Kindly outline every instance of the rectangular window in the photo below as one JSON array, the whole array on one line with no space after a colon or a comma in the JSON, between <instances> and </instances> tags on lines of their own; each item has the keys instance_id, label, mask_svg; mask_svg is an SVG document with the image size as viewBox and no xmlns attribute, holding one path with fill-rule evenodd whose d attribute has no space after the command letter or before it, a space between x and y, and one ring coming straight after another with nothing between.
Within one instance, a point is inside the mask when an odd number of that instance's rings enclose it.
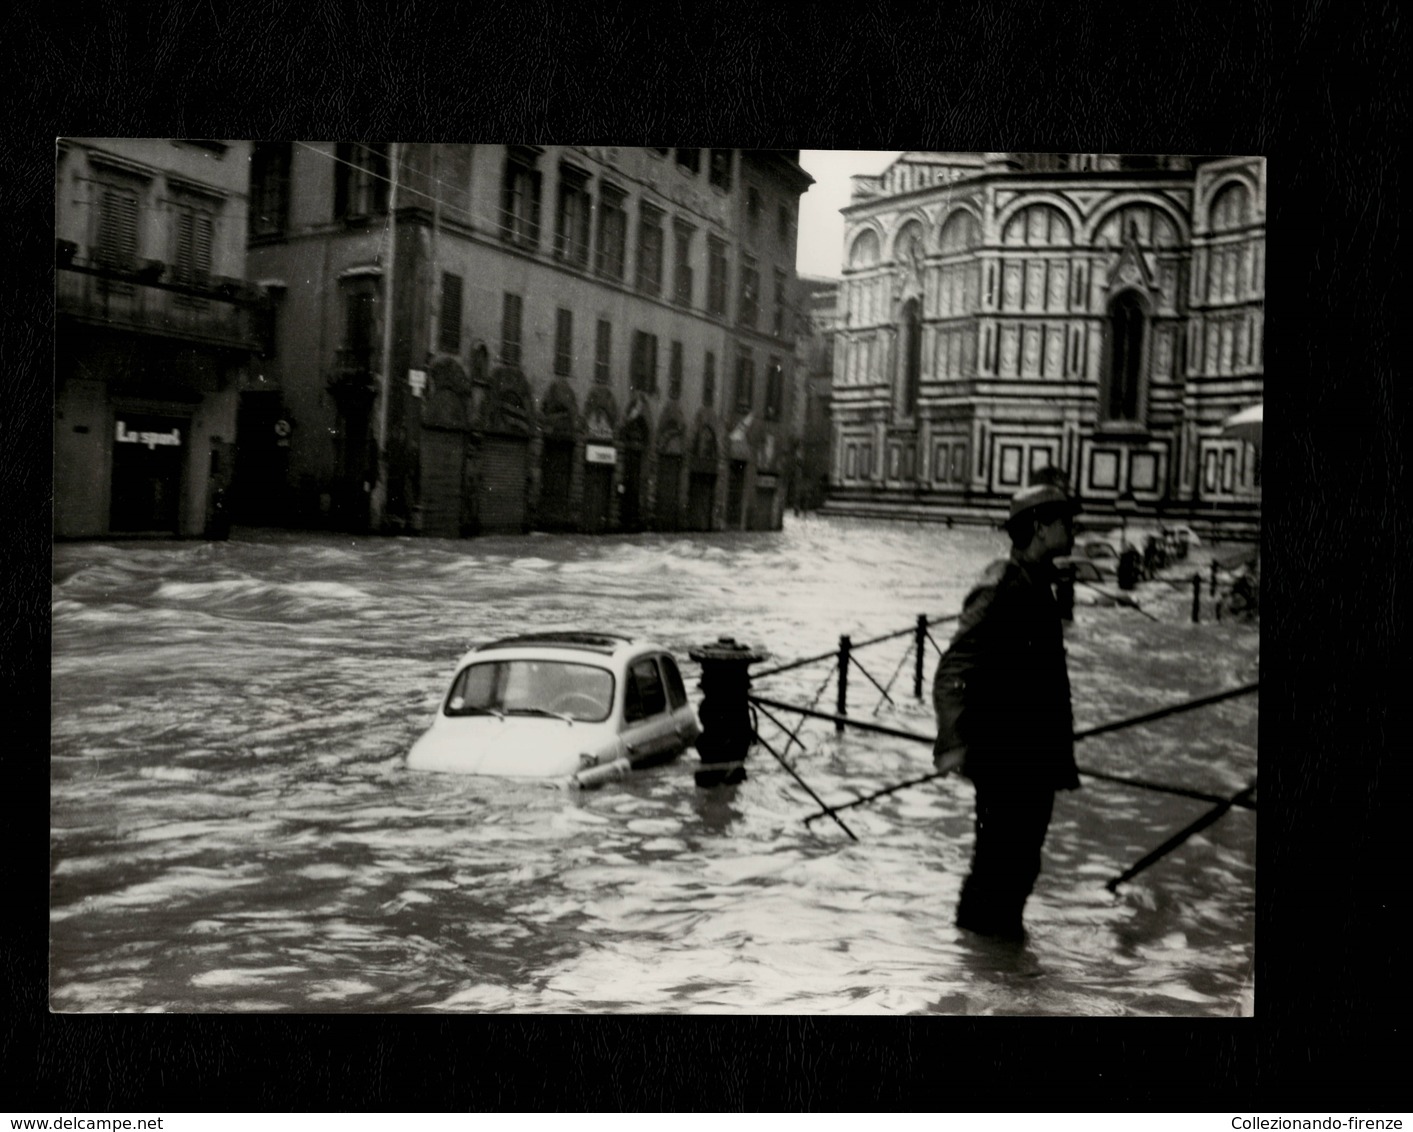
<instances>
[{"instance_id":1,"label":"rectangular window","mask_svg":"<svg viewBox=\"0 0 1413 1132\"><path fill-rule=\"evenodd\" d=\"M346 320L342 364L347 368L360 373L368 373L371 369L375 330L374 322L375 296L373 290L361 289L348 293L346 301Z\"/></svg>"},{"instance_id":2,"label":"rectangular window","mask_svg":"<svg viewBox=\"0 0 1413 1132\"><path fill-rule=\"evenodd\" d=\"M633 390L646 393L654 393L657 389L657 337L642 331L635 331L632 342L630 358L630 385Z\"/></svg>"},{"instance_id":3,"label":"rectangular window","mask_svg":"<svg viewBox=\"0 0 1413 1132\"><path fill-rule=\"evenodd\" d=\"M214 221L211 212L195 204L176 204L174 208L175 235L173 268L175 282L202 287L208 282L211 274Z\"/></svg>"},{"instance_id":4,"label":"rectangular window","mask_svg":"<svg viewBox=\"0 0 1413 1132\"><path fill-rule=\"evenodd\" d=\"M732 186L732 149L726 149L710 149L710 157L709 180L712 185L728 192Z\"/></svg>"},{"instance_id":5,"label":"rectangular window","mask_svg":"<svg viewBox=\"0 0 1413 1132\"><path fill-rule=\"evenodd\" d=\"M773 332L776 337L785 337L787 323L786 316L787 273L777 267L774 271L774 299L772 326Z\"/></svg>"},{"instance_id":6,"label":"rectangular window","mask_svg":"<svg viewBox=\"0 0 1413 1132\"><path fill-rule=\"evenodd\" d=\"M683 344L679 341L673 340L670 347L669 378L668 396L674 400L680 399L683 379Z\"/></svg>"},{"instance_id":7,"label":"rectangular window","mask_svg":"<svg viewBox=\"0 0 1413 1132\"><path fill-rule=\"evenodd\" d=\"M438 338L438 347L441 352L452 354L458 353L461 345L462 293L462 276L451 273L443 273L442 281Z\"/></svg>"},{"instance_id":8,"label":"rectangular window","mask_svg":"<svg viewBox=\"0 0 1413 1132\"><path fill-rule=\"evenodd\" d=\"M522 316L522 296L505 291L503 301L502 330L500 360L503 365L517 367L521 366Z\"/></svg>"},{"instance_id":9,"label":"rectangular window","mask_svg":"<svg viewBox=\"0 0 1413 1132\"><path fill-rule=\"evenodd\" d=\"M716 357L712 351L707 351L704 357L702 395L703 404L708 406L714 404L715 398L716 374Z\"/></svg>"},{"instance_id":10,"label":"rectangular window","mask_svg":"<svg viewBox=\"0 0 1413 1132\"><path fill-rule=\"evenodd\" d=\"M743 348L738 357L738 362L734 405L737 412L744 414L750 412L753 402L754 368L751 350Z\"/></svg>"},{"instance_id":11,"label":"rectangular window","mask_svg":"<svg viewBox=\"0 0 1413 1132\"><path fill-rule=\"evenodd\" d=\"M768 362L766 393L764 416L766 420L776 421L781 418L783 407L783 367L777 358L771 357Z\"/></svg>"},{"instance_id":12,"label":"rectangular window","mask_svg":"<svg viewBox=\"0 0 1413 1132\"><path fill-rule=\"evenodd\" d=\"M501 235L504 240L515 245L531 249L539 247L541 174L537 167L538 151L524 147L508 147L502 183L501 202Z\"/></svg>"},{"instance_id":13,"label":"rectangular window","mask_svg":"<svg viewBox=\"0 0 1413 1132\"><path fill-rule=\"evenodd\" d=\"M572 376L572 311L560 307L556 313L555 351L554 358L554 373L559 376Z\"/></svg>"},{"instance_id":14,"label":"rectangular window","mask_svg":"<svg viewBox=\"0 0 1413 1132\"><path fill-rule=\"evenodd\" d=\"M713 236L708 236L708 284L707 309L709 314L718 317L724 317L727 309L727 263L725 242Z\"/></svg>"},{"instance_id":15,"label":"rectangular window","mask_svg":"<svg viewBox=\"0 0 1413 1132\"><path fill-rule=\"evenodd\" d=\"M701 149L685 148L676 148L675 153L677 164L693 173L700 172Z\"/></svg>"},{"instance_id":16,"label":"rectangular window","mask_svg":"<svg viewBox=\"0 0 1413 1132\"><path fill-rule=\"evenodd\" d=\"M674 269L674 301L681 306L690 306L692 301L693 275L691 260L691 244L695 230L693 226L681 220L676 220L674 224L675 246Z\"/></svg>"},{"instance_id":17,"label":"rectangular window","mask_svg":"<svg viewBox=\"0 0 1413 1132\"><path fill-rule=\"evenodd\" d=\"M757 323L759 311L759 274L754 257L744 254L741 265L738 320L742 326L753 330Z\"/></svg>"},{"instance_id":18,"label":"rectangular window","mask_svg":"<svg viewBox=\"0 0 1413 1132\"><path fill-rule=\"evenodd\" d=\"M662 286L663 256L663 211L642 202L639 215L636 286L640 291L654 296L660 294Z\"/></svg>"},{"instance_id":19,"label":"rectangular window","mask_svg":"<svg viewBox=\"0 0 1413 1132\"><path fill-rule=\"evenodd\" d=\"M611 325L608 320L600 319L596 323L594 377L596 382L606 384L611 381Z\"/></svg>"},{"instance_id":20,"label":"rectangular window","mask_svg":"<svg viewBox=\"0 0 1413 1132\"><path fill-rule=\"evenodd\" d=\"M788 249L790 243L793 237L794 221L788 205L782 202L777 207L777 240Z\"/></svg>"},{"instance_id":21,"label":"rectangular window","mask_svg":"<svg viewBox=\"0 0 1413 1132\"><path fill-rule=\"evenodd\" d=\"M762 209L762 200L761 195L754 185L747 186L746 211L746 218L749 233L754 237L758 232Z\"/></svg>"},{"instance_id":22,"label":"rectangular window","mask_svg":"<svg viewBox=\"0 0 1413 1132\"><path fill-rule=\"evenodd\" d=\"M276 237L284 234L288 220L291 143L255 143L251 160L251 193L249 219L249 234L251 238Z\"/></svg>"},{"instance_id":23,"label":"rectangular window","mask_svg":"<svg viewBox=\"0 0 1413 1132\"><path fill-rule=\"evenodd\" d=\"M388 190L390 184L388 150L387 144L337 143L335 155L335 218L348 221L364 220L371 216L387 212Z\"/></svg>"},{"instance_id":24,"label":"rectangular window","mask_svg":"<svg viewBox=\"0 0 1413 1132\"><path fill-rule=\"evenodd\" d=\"M137 267L139 201L135 190L104 185L100 188L97 234L93 257L96 265L126 269Z\"/></svg>"},{"instance_id":25,"label":"rectangular window","mask_svg":"<svg viewBox=\"0 0 1413 1132\"><path fill-rule=\"evenodd\" d=\"M622 191L605 184L600 187L600 221L596 254L596 272L603 277L620 281L624 277L627 221L624 205L625 195Z\"/></svg>"},{"instance_id":26,"label":"rectangular window","mask_svg":"<svg viewBox=\"0 0 1413 1132\"><path fill-rule=\"evenodd\" d=\"M555 256L562 261L582 268L588 266L591 200L588 188L588 174L569 166L560 165L559 203L556 233Z\"/></svg>"}]
</instances>

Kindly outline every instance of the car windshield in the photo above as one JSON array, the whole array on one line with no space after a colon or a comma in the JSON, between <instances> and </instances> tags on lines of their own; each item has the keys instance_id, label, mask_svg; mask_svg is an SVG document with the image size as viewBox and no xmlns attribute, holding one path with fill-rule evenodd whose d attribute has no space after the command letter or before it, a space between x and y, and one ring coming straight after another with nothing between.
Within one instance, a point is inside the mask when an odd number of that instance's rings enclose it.
<instances>
[{"instance_id":1,"label":"car windshield","mask_svg":"<svg viewBox=\"0 0 1413 1132\"><path fill-rule=\"evenodd\" d=\"M592 665L545 659L489 660L468 665L457 674L443 710L447 716L466 716L483 714L556 716L587 722L600 722L607 719L613 702L614 678L610 672Z\"/></svg>"}]
</instances>

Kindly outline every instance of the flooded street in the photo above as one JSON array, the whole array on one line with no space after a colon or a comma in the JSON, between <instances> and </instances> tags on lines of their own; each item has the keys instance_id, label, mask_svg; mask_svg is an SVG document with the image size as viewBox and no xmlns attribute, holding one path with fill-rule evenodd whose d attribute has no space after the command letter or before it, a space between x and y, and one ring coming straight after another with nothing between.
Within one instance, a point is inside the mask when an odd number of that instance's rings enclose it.
<instances>
[{"instance_id":1,"label":"flooded street","mask_svg":"<svg viewBox=\"0 0 1413 1132\"><path fill-rule=\"evenodd\" d=\"M813 802L763 747L751 752L746 783L704 791L694 786L695 753L597 790L407 771L402 757L434 713L459 656L471 644L525 630L576 627L652 636L676 653L695 700L698 671L686 652L727 634L771 652L759 670L832 650L843 632L860 641L956 612L976 573L1006 548L996 531L789 517L784 532L604 537L538 535L453 542L240 530L229 543L63 543L54 548L51 788L51 1007L60 1011L890 1013L1231 1016L1252 1009L1256 813L1236 808L1112 895L1104 883L1210 808L1210 803L1086 779L1082 791L1059 795L1023 949L982 943L951 924L972 846L970 785L955 778L902 791L843 814L858 842L826 818L805 824ZM1172 586L1158 621L1113 605L1081 605L1067 635L1077 728L1091 727L1256 680L1260 638L1254 625L1187 623L1188 596ZM1079 765L1230 797L1256 778L1257 697L1249 696L1078 744ZM827 801L841 802L931 770L930 747L810 722L790 757L798 774ZM911 640L906 636L859 651L858 658L897 703L852 675L850 710L862 718L931 735L931 702L913 699ZM833 710L835 681L828 661L757 680L759 695ZM761 734L781 751L785 736L762 718Z\"/></svg>"}]
</instances>

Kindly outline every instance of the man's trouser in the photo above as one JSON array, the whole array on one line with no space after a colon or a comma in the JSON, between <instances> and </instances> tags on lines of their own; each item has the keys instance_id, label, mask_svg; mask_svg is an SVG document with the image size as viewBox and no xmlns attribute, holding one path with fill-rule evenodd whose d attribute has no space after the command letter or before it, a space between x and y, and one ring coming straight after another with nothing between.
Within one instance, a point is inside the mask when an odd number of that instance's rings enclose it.
<instances>
[{"instance_id":1,"label":"man's trouser","mask_svg":"<svg viewBox=\"0 0 1413 1132\"><path fill-rule=\"evenodd\" d=\"M965 880L957 912L957 926L981 933L1019 939L1023 936L1022 910L1041 869L1041 853L1052 812L1054 796L1053 789L989 783L976 786L976 838L970 874Z\"/></svg>"}]
</instances>

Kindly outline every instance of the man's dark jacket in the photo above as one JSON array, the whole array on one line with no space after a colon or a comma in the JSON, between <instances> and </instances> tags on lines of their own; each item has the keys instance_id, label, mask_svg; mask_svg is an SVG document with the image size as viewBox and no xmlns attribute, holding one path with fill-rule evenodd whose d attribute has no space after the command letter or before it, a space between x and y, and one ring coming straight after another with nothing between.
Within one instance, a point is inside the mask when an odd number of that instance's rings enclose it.
<instances>
[{"instance_id":1,"label":"man's dark jacket","mask_svg":"<svg viewBox=\"0 0 1413 1132\"><path fill-rule=\"evenodd\" d=\"M992 783L1053 789L1075 789L1079 784L1073 754L1073 723L1061 621L1047 564L1024 564L1013 558L969 593L956 634L939 667L934 684L934 701L939 717L939 751L947 746L947 737L967 747L961 772L979 786Z\"/></svg>"}]
</instances>

